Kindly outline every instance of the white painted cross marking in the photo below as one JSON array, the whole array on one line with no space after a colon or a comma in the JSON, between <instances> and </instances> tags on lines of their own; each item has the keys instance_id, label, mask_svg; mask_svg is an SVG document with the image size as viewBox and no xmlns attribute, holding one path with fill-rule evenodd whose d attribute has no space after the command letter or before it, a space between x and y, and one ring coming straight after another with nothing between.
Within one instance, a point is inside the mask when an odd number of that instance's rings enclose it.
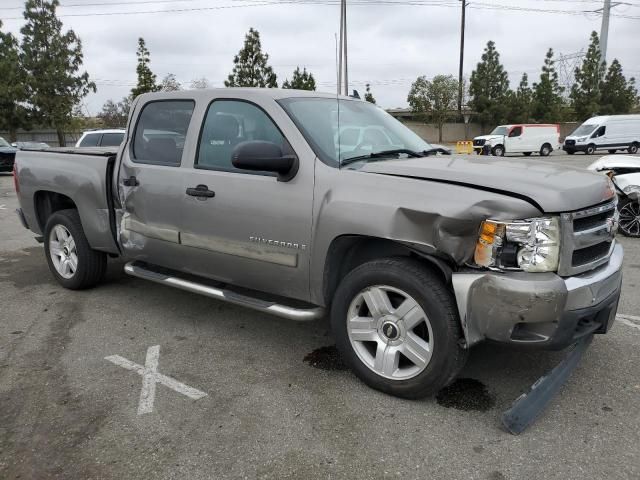
<instances>
[{"instance_id":1,"label":"white painted cross marking","mask_svg":"<svg viewBox=\"0 0 640 480\"><path fill-rule=\"evenodd\" d=\"M630 327L640 330L640 317L629 315L617 314L616 317L618 321Z\"/></svg>"},{"instance_id":2,"label":"white painted cross marking","mask_svg":"<svg viewBox=\"0 0 640 480\"><path fill-rule=\"evenodd\" d=\"M5 210L6 208L6 206L4 205L0 205L0 210Z\"/></svg>"},{"instance_id":3,"label":"white painted cross marking","mask_svg":"<svg viewBox=\"0 0 640 480\"><path fill-rule=\"evenodd\" d=\"M194 400L198 400L208 394L180 382L172 378L157 372L158 367L160 346L156 345L148 348L144 367L118 355L107 356L105 359L128 370L133 371L142 376L143 380L138 409L138 415L152 412L154 404L156 388L156 384L160 383L175 391L184 395Z\"/></svg>"}]
</instances>

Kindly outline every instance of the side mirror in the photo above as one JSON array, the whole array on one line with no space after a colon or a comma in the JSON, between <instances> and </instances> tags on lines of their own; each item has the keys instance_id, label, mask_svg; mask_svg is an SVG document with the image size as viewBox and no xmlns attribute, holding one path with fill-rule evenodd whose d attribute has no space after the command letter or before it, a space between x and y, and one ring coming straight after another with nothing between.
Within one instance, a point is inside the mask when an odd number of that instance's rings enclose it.
<instances>
[{"instance_id":1,"label":"side mirror","mask_svg":"<svg viewBox=\"0 0 640 480\"><path fill-rule=\"evenodd\" d=\"M255 140L242 142L235 147L232 153L232 163L235 168L253 171L272 172L278 174L278 181L289 181L294 177L298 169L298 158L294 155L285 155L280 147L273 142Z\"/></svg>"}]
</instances>

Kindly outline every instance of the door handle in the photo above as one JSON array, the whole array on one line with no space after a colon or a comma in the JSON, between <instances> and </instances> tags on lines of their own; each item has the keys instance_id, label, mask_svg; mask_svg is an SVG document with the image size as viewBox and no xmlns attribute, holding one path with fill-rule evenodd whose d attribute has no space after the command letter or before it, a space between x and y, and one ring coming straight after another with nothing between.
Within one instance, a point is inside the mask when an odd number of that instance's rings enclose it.
<instances>
[{"instance_id":1,"label":"door handle","mask_svg":"<svg viewBox=\"0 0 640 480\"><path fill-rule=\"evenodd\" d=\"M215 197L215 192L208 189L207 185L200 184L194 188L186 188L186 194L192 196L202 198L210 198Z\"/></svg>"},{"instance_id":2,"label":"door handle","mask_svg":"<svg viewBox=\"0 0 640 480\"><path fill-rule=\"evenodd\" d=\"M138 182L136 177L132 175L128 178L123 180L123 185L128 187L139 186L139 182Z\"/></svg>"}]
</instances>

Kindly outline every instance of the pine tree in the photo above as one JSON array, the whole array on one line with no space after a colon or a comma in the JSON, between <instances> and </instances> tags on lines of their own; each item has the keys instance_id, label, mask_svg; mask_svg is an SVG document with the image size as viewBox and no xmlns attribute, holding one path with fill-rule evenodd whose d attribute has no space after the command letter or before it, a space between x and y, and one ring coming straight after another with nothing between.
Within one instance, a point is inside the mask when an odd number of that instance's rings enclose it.
<instances>
[{"instance_id":1,"label":"pine tree","mask_svg":"<svg viewBox=\"0 0 640 480\"><path fill-rule=\"evenodd\" d=\"M56 129L60 146L65 146L65 129L71 121L74 107L91 91L96 92L95 84L89 80L88 72L79 73L83 63L82 45L80 39L72 30L62 32L62 22L56 17L56 10L59 5L58 0L26 0L24 15L26 23L21 29L22 40L20 60L26 79L25 87L35 120L44 125L50 125Z\"/></svg>"},{"instance_id":2,"label":"pine tree","mask_svg":"<svg viewBox=\"0 0 640 480\"><path fill-rule=\"evenodd\" d=\"M528 82L528 75L524 72L523 74L517 90L509 93L509 110L508 121L514 123L527 123L531 121L532 101L533 93Z\"/></svg>"},{"instance_id":3,"label":"pine tree","mask_svg":"<svg viewBox=\"0 0 640 480\"><path fill-rule=\"evenodd\" d=\"M291 81L287 80L282 84L282 89L293 89L315 91L316 87L315 79L311 73L307 72L305 67L301 73L299 65L294 72Z\"/></svg>"},{"instance_id":4,"label":"pine tree","mask_svg":"<svg viewBox=\"0 0 640 480\"><path fill-rule=\"evenodd\" d=\"M508 75L500 61L500 57L493 41L489 41L482 56L481 61L471 75L469 91L471 97L470 106L472 110L476 112L476 118L483 126L504 123L508 110L507 101L509 89Z\"/></svg>"},{"instance_id":5,"label":"pine tree","mask_svg":"<svg viewBox=\"0 0 640 480\"><path fill-rule=\"evenodd\" d=\"M9 133L9 140L12 142L16 141L17 128L29 128L28 112L24 105L27 98L24 71L20 62L19 48L17 39L10 33L4 33L0 30L0 129L6 129ZM0 29L3 27L0 20Z\"/></svg>"},{"instance_id":6,"label":"pine tree","mask_svg":"<svg viewBox=\"0 0 640 480\"><path fill-rule=\"evenodd\" d=\"M622 71L622 67L618 60L614 59L606 75L601 88L601 106L600 113L608 115L615 114L622 114L631 112L638 102L638 92L635 86L635 79L631 78L627 81Z\"/></svg>"},{"instance_id":7,"label":"pine tree","mask_svg":"<svg viewBox=\"0 0 640 480\"><path fill-rule=\"evenodd\" d=\"M371 92L369 83L366 84L366 89L365 93L364 100L371 103L376 104L376 102L375 98Z\"/></svg>"},{"instance_id":8,"label":"pine tree","mask_svg":"<svg viewBox=\"0 0 640 480\"><path fill-rule=\"evenodd\" d=\"M558 78L558 74L555 69L553 55L553 50L550 48L547 52L539 82L534 84L533 89L533 117L539 122L543 123L560 122L562 115L562 111L564 104L564 100L562 96L564 89L559 85Z\"/></svg>"},{"instance_id":9,"label":"pine tree","mask_svg":"<svg viewBox=\"0 0 640 480\"><path fill-rule=\"evenodd\" d=\"M262 52L259 32L251 27L245 38L244 46L234 58L234 67L232 72L224 83L226 87L260 87L277 88L277 78L271 66L268 65L268 54Z\"/></svg>"},{"instance_id":10,"label":"pine tree","mask_svg":"<svg viewBox=\"0 0 640 480\"><path fill-rule=\"evenodd\" d=\"M177 80L174 74L168 73L163 79L160 85L158 90L168 92L174 91L178 91L182 90L182 86Z\"/></svg>"},{"instance_id":11,"label":"pine tree","mask_svg":"<svg viewBox=\"0 0 640 480\"><path fill-rule=\"evenodd\" d=\"M430 118L439 130L439 141L442 142L442 135L443 125L456 109L456 105L458 92L458 82L452 75L438 75L431 81L427 80L424 76L419 77L412 85L407 101L411 107L413 112L425 118Z\"/></svg>"},{"instance_id":12,"label":"pine tree","mask_svg":"<svg viewBox=\"0 0 640 480\"><path fill-rule=\"evenodd\" d=\"M141 37L138 39L137 60L137 65L136 69L137 77L137 85L130 91L133 98L145 93L158 91L161 87L156 84L156 75L151 70L149 66L150 62L150 53L146 46L145 40Z\"/></svg>"},{"instance_id":13,"label":"pine tree","mask_svg":"<svg viewBox=\"0 0 640 480\"><path fill-rule=\"evenodd\" d=\"M591 42L581 67L575 69L575 83L572 87L570 94L571 104L575 112L577 118L582 121L587 119L599 113L601 100L601 87L606 69L606 67L601 57L599 39L597 34L594 30L591 35Z\"/></svg>"}]
</instances>

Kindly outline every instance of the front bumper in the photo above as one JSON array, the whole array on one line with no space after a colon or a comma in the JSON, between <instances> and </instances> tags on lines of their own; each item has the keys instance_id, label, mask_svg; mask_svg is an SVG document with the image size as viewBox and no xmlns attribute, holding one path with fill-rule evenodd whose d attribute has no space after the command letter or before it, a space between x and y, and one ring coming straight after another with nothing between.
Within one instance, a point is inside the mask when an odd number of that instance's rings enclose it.
<instances>
[{"instance_id":1,"label":"front bumper","mask_svg":"<svg viewBox=\"0 0 640 480\"><path fill-rule=\"evenodd\" d=\"M587 149L587 145L569 145L563 144L562 149L563 150L569 152L569 151L574 152L585 152Z\"/></svg>"},{"instance_id":2,"label":"front bumper","mask_svg":"<svg viewBox=\"0 0 640 480\"><path fill-rule=\"evenodd\" d=\"M599 268L576 276L563 278L553 273L499 272L485 272L453 273L452 281L466 341L469 346L486 339L503 343L547 349L562 349L590 333L606 333L615 319L621 288L623 249L619 243L614 249L608 263Z\"/></svg>"}]
</instances>

